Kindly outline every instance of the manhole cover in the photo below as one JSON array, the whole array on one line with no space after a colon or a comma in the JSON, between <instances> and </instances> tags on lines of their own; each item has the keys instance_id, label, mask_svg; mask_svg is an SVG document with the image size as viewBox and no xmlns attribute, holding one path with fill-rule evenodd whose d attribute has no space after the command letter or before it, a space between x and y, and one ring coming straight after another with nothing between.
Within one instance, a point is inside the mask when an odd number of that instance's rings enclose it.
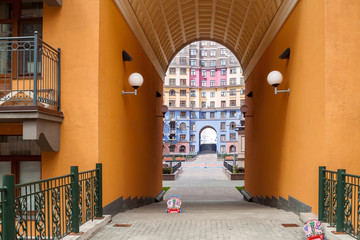
<instances>
[{"instance_id":1,"label":"manhole cover","mask_svg":"<svg viewBox=\"0 0 360 240\"><path fill-rule=\"evenodd\" d=\"M281 224L282 226L287 228L290 227L299 227L299 225L295 224Z\"/></svg>"},{"instance_id":2,"label":"manhole cover","mask_svg":"<svg viewBox=\"0 0 360 240\"><path fill-rule=\"evenodd\" d=\"M129 227L132 225L130 224L114 224L113 227Z\"/></svg>"}]
</instances>

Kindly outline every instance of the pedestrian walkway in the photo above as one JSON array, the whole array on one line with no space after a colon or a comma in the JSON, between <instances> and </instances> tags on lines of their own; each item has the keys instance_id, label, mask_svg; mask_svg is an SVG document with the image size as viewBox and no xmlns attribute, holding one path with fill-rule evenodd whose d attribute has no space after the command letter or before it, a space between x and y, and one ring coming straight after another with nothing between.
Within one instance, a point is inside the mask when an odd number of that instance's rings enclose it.
<instances>
[{"instance_id":1,"label":"pedestrian walkway","mask_svg":"<svg viewBox=\"0 0 360 240\"><path fill-rule=\"evenodd\" d=\"M199 155L199 158L192 164L197 164L193 169L189 163L176 181L164 181L162 185L171 187L164 197L164 201L124 212L114 216L112 222L94 236L93 239L109 240L116 239L204 239L239 239L246 240L271 239L276 240L280 239L305 240L301 227L284 228L281 224L295 224L303 226L296 214L244 201L241 194L236 190L234 186L243 186L243 181L229 181L221 168L212 168L198 167L206 164L223 164L218 162L215 154ZM177 214L165 214L166 201L172 194L181 196L183 213ZM114 224L131 224L131 227L114 227Z\"/></svg>"}]
</instances>

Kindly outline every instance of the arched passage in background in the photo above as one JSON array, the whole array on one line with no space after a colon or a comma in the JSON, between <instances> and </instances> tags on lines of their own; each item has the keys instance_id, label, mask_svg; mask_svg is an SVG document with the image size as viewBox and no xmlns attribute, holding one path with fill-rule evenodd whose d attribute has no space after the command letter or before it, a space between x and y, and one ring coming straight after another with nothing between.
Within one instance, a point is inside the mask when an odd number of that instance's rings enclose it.
<instances>
[{"instance_id":1,"label":"arched passage in background","mask_svg":"<svg viewBox=\"0 0 360 240\"><path fill-rule=\"evenodd\" d=\"M214 127L210 126L205 126L200 130L199 135L200 153L216 153L217 145L217 133Z\"/></svg>"}]
</instances>

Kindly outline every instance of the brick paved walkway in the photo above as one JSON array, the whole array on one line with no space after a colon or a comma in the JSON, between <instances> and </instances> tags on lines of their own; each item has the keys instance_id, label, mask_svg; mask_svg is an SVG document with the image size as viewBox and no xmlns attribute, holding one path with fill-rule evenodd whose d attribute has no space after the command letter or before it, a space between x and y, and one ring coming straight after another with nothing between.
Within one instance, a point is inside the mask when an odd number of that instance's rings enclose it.
<instances>
[{"instance_id":1,"label":"brick paved walkway","mask_svg":"<svg viewBox=\"0 0 360 240\"><path fill-rule=\"evenodd\" d=\"M220 168L206 168L196 167L192 168L188 166L176 181L164 181L163 185L171 187L163 199L168 200L170 194L181 195L183 203L183 214L165 214L166 201L153 204L121 213L113 217L113 221L95 235L94 239L108 240L117 239L206 239L242 239L246 240L269 239L305 240L301 227L285 228L280 224L287 223L294 223L302 226L297 215L292 213L248 202L242 200L242 196L233 186L243 186L243 181L229 181ZM200 155L194 163L200 165L205 161L212 164L216 164L216 155ZM114 227L114 224L131 224L131 227Z\"/></svg>"}]
</instances>

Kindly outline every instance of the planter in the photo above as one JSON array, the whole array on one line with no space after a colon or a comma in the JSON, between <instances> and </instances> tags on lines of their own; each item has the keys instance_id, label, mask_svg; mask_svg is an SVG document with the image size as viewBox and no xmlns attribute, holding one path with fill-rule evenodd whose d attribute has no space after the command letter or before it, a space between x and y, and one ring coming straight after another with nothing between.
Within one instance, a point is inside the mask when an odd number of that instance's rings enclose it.
<instances>
[{"instance_id":1,"label":"planter","mask_svg":"<svg viewBox=\"0 0 360 240\"><path fill-rule=\"evenodd\" d=\"M170 174L162 174L162 180L165 181L174 181L178 176L182 170L181 167L180 169L175 172L176 173Z\"/></svg>"},{"instance_id":2,"label":"planter","mask_svg":"<svg viewBox=\"0 0 360 240\"><path fill-rule=\"evenodd\" d=\"M245 174L243 173L232 173L226 169L224 167L223 169L224 171L227 176L230 180L244 180L245 178Z\"/></svg>"}]
</instances>

